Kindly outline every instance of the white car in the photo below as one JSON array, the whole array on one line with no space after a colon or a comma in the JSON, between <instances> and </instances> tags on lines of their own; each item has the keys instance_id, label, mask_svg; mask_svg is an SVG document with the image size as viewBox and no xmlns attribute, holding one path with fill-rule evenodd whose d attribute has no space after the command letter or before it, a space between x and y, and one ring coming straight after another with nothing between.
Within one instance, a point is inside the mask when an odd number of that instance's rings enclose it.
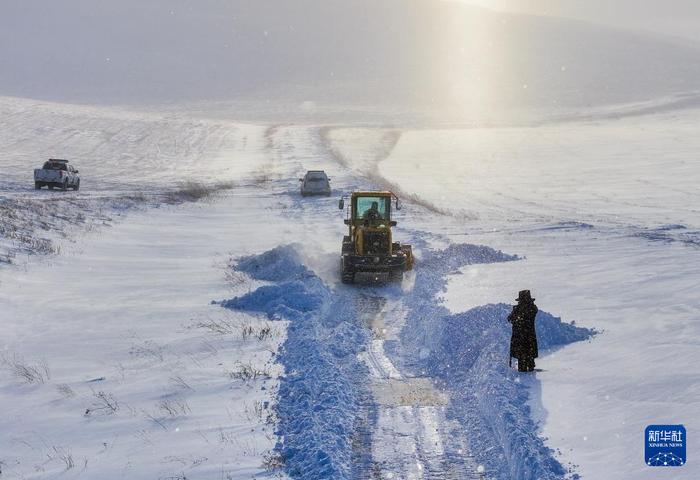
<instances>
[{"instance_id":1,"label":"white car","mask_svg":"<svg viewBox=\"0 0 700 480\"><path fill-rule=\"evenodd\" d=\"M55 187L60 188L65 191L69 188L79 191L80 183L79 171L68 164L68 160L55 159L51 159L44 163L41 169L34 169L35 189L41 189L44 185L51 189Z\"/></svg>"},{"instance_id":2,"label":"white car","mask_svg":"<svg viewBox=\"0 0 700 480\"><path fill-rule=\"evenodd\" d=\"M330 178L327 177L325 171L319 170L309 170L304 177L299 179L301 183L301 196L320 195L331 196Z\"/></svg>"}]
</instances>

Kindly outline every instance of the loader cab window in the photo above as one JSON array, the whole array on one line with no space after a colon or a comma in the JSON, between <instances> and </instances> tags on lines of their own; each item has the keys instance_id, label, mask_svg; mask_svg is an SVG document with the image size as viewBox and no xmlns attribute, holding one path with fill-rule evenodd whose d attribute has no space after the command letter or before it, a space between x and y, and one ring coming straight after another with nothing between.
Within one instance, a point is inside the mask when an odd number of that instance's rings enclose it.
<instances>
[{"instance_id":1,"label":"loader cab window","mask_svg":"<svg viewBox=\"0 0 700 480\"><path fill-rule=\"evenodd\" d=\"M386 197L358 197L357 200L356 211L356 219L389 219L390 203L390 198Z\"/></svg>"}]
</instances>

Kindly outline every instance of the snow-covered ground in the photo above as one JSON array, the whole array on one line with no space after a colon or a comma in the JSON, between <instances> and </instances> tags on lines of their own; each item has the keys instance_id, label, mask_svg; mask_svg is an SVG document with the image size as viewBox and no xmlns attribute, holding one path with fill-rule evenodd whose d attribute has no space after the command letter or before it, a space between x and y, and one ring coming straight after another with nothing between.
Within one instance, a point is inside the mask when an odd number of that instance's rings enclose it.
<instances>
[{"instance_id":1,"label":"snow-covered ground","mask_svg":"<svg viewBox=\"0 0 700 480\"><path fill-rule=\"evenodd\" d=\"M265 126L206 120L172 110L153 111L112 107L98 107L41 102L27 99L0 97L0 145L3 150L4 181L21 190L32 182L32 168L39 168L46 157L66 158L75 163L85 180L85 186L89 192L112 193L116 190L132 191L150 186L165 187L189 180L236 180L262 165L260 154L265 142Z\"/></svg>"},{"instance_id":2,"label":"snow-covered ground","mask_svg":"<svg viewBox=\"0 0 700 480\"><path fill-rule=\"evenodd\" d=\"M684 423L690 432L698 415L697 376L681 366L697 353L698 218L692 110L615 120L490 129L413 130L306 126L257 126L163 114L4 99L4 108L15 116L3 137L8 185L2 194L6 201L57 202L110 218L89 228L71 223L52 238L59 255L24 257L0 269L4 364L0 402L3 408L2 471L10 478L46 478L100 474L106 478L243 478L266 475L264 465L284 464L282 472L297 478L561 478L570 472L589 478L678 478L678 470L650 471L641 458L643 428L650 423ZM401 288L351 288L337 284L337 248L344 228L334 199L302 201L296 194L298 174L311 167L328 169L337 192L384 183L406 194L397 234L415 245L419 264ZM519 288L532 288L541 309L542 370L526 380L506 369L507 328L502 318ZM29 174L44 150L72 151L90 186L77 193L33 192ZM203 184L226 183L226 188L197 203L169 203L165 199L185 179ZM21 137L20 130L46 116L46 137ZM591 341L560 348L591 334L558 321L547 312L600 332ZM153 198L133 208L120 208L118 199L144 191ZM115 133L109 138L83 134L88 127ZM129 129L141 131L142 159ZM254 256L291 243L276 256ZM53 216L42 211L27 224Z\"/></svg>"},{"instance_id":3,"label":"snow-covered ground","mask_svg":"<svg viewBox=\"0 0 700 480\"><path fill-rule=\"evenodd\" d=\"M40 262L30 261L26 273L11 267L0 270L3 334L2 405L2 471L9 478L93 477L120 478L248 478L262 470L263 458L275 444L273 412L279 368L273 354L285 337L285 325L242 314L231 314L210 302L250 288L247 280L225 275L229 257L255 249L266 241L256 236L258 211L249 206L262 203L251 191L231 193L219 201L131 214L128 219L64 250L62 255Z\"/></svg>"},{"instance_id":4,"label":"snow-covered ground","mask_svg":"<svg viewBox=\"0 0 700 480\"><path fill-rule=\"evenodd\" d=\"M267 127L191 118L172 112L158 113L112 108L45 103L24 99L0 97L0 147L4 153L1 164L3 176L0 228L0 262L21 261L23 254L55 251L59 248L56 242L108 224L126 212L162 204L196 200L210 193L237 185L265 182L269 180L261 154L267 141ZM65 158L80 170L83 190L68 194L32 190L34 168L39 168L47 158Z\"/></svg>"},{"instance_id":5,"label":"snow-covered ground","mask_svg":"<svg viewBox=\"0 0 700 480\"><path fill-rule=\"evenodd\" d=\"M286 339L286 323L228 311L210 302L248 291L257 283L228 269L230 259L299 238L297 228L279 228L273 236L268 225L287 205L275 180L280 173L296 178L300 165L276 167L275 142L285 143L287 130L232 124L214 124L127 112L12 100L4 104L17 111L2 140L8 145L3 167L10 181L0 195L6 213L21 213L13 224L47 237L60 255L45 256L30 243L19 244L15 238L5 238L13 263L0 269L3 334L0 403L4 409L0 469L8 478L47 478L88 475L109 478L252 478L275 466L275 412L279 364L274 361L279 345ZM39 157L57 149L79 152L76 162L86 183L79 193L33 192L30 174ZM207 186L225 181L225 188L196 203L181 203L188 181ZM20 131L44 116L45 138L24 136ZM140 150L133 137L138 132L140 141L151 145L151 156L123 156ZM99 221L71 222L69 215L95 216ZM124 209L124 195L147 197ZM86 135L87 125L100 135Z\"/></svg>"},{"instance_id":6,"label":"snow-covered ground","mask_svg":"<svg viewBox=\"0 0 700 480\"><path fill-rule=\"evenodd\" d=\"M403 192L409 192L437 212L448 213L462 221L446 221L437 213L428 229L453 242L483 243L525 257L524 261L468 266L451 278L445 297L450 310L459 311L489 303L512 303L519 289L531 288L541 308L602 332L592 343L578 344L540 359L539 385L530 393L533 410L549 446L558 450L559 458L587 478L693 478L692 464L683 472L650 470L643 462L643 433L646 425L656 423L683 423L691 430L697 429L700 407L697 387L700 377L686 366L698 353L698 320L700 273L700 232L698 142L695 132L700 112L689 111L621 120L556 124L537 127L394 132L396 145L386 160L372 163L373 153L383 148L375 132L362 133L361 129L335 130L329 136L336 152L349 162ZM690 444L689 458L700 452Z\"/></svg>"},{"instance_id":7,"label":"snow-covered ground","mask_svg":"<svg viewBox=\"0 0 700 480\"><path fill-rule=\"evenodd\" d=\"M694 433L700 428L700 376L690 368L700 346L700 204L697 124L700 120L700 52L694 44L554 16L522 15L433 0L296 1L128 0L97 5L87 0L6 0L0 18L0 70L0 325L0 478L212 479L286 478L317 479L680 479L700 477ZM336 194L359 188L387 187L403 197L396 237L415 246L417 265L400 286L345 286L338 279L338 251L345 228L334 198L300 199L297 178L307 169L327 169ZM536 296L541 353L536 374L521 375L507 367L508 306L523 287ZM649 469L642 458L645 425L683 422L691 435L687 466ZM68 158L82 173L80 192L33 191L32 171L50 157Z\"/></svg>"}]
</instances>

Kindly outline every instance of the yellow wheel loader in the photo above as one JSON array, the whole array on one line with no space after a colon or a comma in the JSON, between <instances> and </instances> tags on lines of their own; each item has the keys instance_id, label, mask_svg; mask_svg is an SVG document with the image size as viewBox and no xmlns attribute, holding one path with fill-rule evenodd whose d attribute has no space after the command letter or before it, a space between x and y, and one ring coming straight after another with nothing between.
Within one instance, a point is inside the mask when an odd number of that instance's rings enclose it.
<instances>
[{"instance_id":1,"label":"yellow wheel loader","mask_svg":"<svg viewBox=\"0 0 700 480\"><path fill-rule=\"evenodd\" d=\"M396 226L396 222L392 219L392 199L396 199L395 208L400 211L400 203L396 195L388 191L358 191L352 193L345 223L348 227L348 234L343 239L341 255L341 273L343 283L353 283L357 281L380 283L388 281L401 281L405 271L412 269L414 260L411 245L403 244L394 241L392 235L392 227ZM343 198L339 202L339 209L345 210L345 202Z\"/></svg>"}]
</instances>

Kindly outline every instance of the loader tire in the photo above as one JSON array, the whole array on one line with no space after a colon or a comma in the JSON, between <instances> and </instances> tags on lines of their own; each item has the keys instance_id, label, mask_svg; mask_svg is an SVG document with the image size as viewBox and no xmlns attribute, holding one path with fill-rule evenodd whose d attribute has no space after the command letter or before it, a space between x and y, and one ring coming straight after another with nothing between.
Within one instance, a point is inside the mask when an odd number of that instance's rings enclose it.
<instances>
[{"instance_id":1,"label":"loader tire","mask_svg":"<svg viewBox=\"0 0 700 480\"><path fill-rule=\"evenodd\" d=\"M343 284L353 284L354 282L354 273L350 272L346 273L344 272L341 279Z\"/></svg>"},{"instance_id":2,"label":"loader tire","mask_svg":"<svg viewBox=\"0 0 700 480\"><path fill-rule=\"evenodd\" d=\"M67 181L64 181L61 187L62 192L63 191L67 191L68 187L68 185Z\"/></svg>"},{"instance_id":3,"label":"loader tire","mask_svg":"<svg viewBox=\"0 0 700 480\"><path fill-rule=\"evenodd\" d=\"M395 270L390 272L389 277L390 282L394 282L399 283L403 281L404 273L402 270Z\"/></svg>"},{"instance_id":4,"label":"loader tire","mask_svg":"<svg viewBox=\"0 0 700 480\"><path fill-rule=\"evenodd\" d=\"M341 276L341 280L343 284L350 284L354 283L354 279L355 275L353 271L345 268L344 263L342 258L341 257L340 266Z\"/></svg>"},{"instance_id":5,"label":"loader tire","mask_svg":"<svg viewBox=\"0 0 700 480\"><path fill-rule=\"evenodd\" d=\"M35 188L36 190L40 190L42 187L42 186L41 182L35 182Z\"/></svg>"}]
</instances>

